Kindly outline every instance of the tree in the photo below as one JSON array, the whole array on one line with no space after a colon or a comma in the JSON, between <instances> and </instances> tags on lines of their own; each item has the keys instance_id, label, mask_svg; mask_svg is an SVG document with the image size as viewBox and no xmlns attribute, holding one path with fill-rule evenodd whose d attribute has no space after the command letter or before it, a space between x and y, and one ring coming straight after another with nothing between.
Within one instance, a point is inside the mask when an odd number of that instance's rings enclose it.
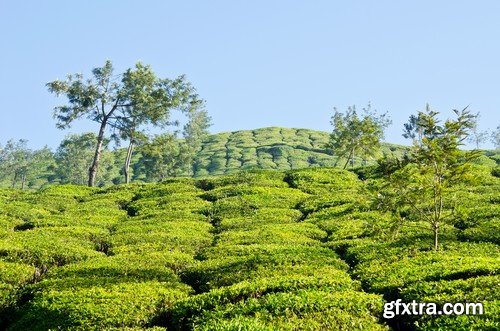
<instances>
[{"instance_id":1,"label":"tree","mask_svg":"<svg viewBox=\"0 0 500 331\"><path fill-rule=\"evenodd\" d=\"M68 104L55 107L54 115L57 120L57 127L63 129L69 127L74 120L85 117L100 124L96 140L94 156L88 171L88 186L94 186L97 172L101 158L106 131L109 126L117 130L122 137L127 137L131 143L128 149L132 150L136 132L141 125L163 123L167 120L170 109L177 107L183 102L199 102L190 84L186 82L183 75L174 80L160 79L152 72L151 68L140 63L136 64L134 69L128 69L123 75L114 75L111 61L106 61L105 66L92 69L92 78L87 80L80 74L68 75L66 80L57 80L47 83L49 92L67 96ZM130 163L131 151L127 156L126 164Z\"/></svg>"},{"instance_id":2,"label":"tree","mask_svg":"<svg viewBox=\"0 0 500 331\"><path fill-rule=\"evenodd\" d=\"M84 185L88 179L88 170L93 161L96 136L94 133L84 133L80 134L67 135L60 144L56 151L55 156L56 164L55 175L60 183L69 184ZM99 168L96 177L96 183L104 186L106 179L105 169ZM108 162L112 157L111 153L106 150L106 146L109 141L105 139L103 146L102 157Z\"/></svg>"},{"instance_id":3,"label":"tree","mask_svg":"<svg viewBox=\"0 0 500 331\"><path fill-rule=\"evenodd\" d=\"M460 111L454 110L457 119L448 119L442 125L437 117L439 113L432 110L427 106L425 112L419 112L417 116L410 117L410 122L405 127L404 136L414 139L409 162L404 162L399 170L392 172L385 189L379 192L380 200L391 206L392 211L397 213L396 218L403 221L408 216L412 216L416 220L428 223L433 234L435 251L439 248L439 234L443 223L450 220L452 216L451 199L451 188L468 180L472 161L479 156L477 151L462 152L459 148L469 136L475 124L477 115L472 114L467 108Z\"/></svg>"},{"instance_id":4,"label":"tree","mask_svg":"<svg viewBox=\"0 0 500 331\"><path fill-rule=\"evenodd\" d=\"M148 181L162 181L169 177L180 175L185 165L185 154L182 153L182 146L181 142L178 138L176 133L165 133L156 136L152 141L143 145L141 149L141 158L139 162L143 167L144 172Z\"/></svg>"},{"instance_id":5,"label":"tree","mask_svg":"<svg viewBox=\"0 0 500 331\"><path fill-rule=\"evenodd\" d=\"M134 70L129 69L124 73L122 81L125 93L128 97L128 106L124 107L121 114L117 118L117 122L116 129L118 134L114 136L128 141L128 148L123 168L125 177L125 182L129 184L130 178L129 168L134 146L141 141L145 141L146 137L144 130L148 125L164 127L171 125L177 126L177 122L168 122L169 116L171 110L176 109L184 113L194 112L197 108L202 106L204 101L199 98L191 84L185 80L185 76L180 76L174 80L164 79L157 79L150 67L138 63ZM136 101L141 99L141 103Z\"/></svg>"},{"instance_id":6,"label":"tree","mask_svg":"<svg viewBox=\"0 0 500 331\"><path fill-rule=\"evenodd\" d=\"M194 160L196 154L202 147L202 142L208 134L208 129L210 126L210 117L205 109L192 108L187 113L188 120L183 127L182 134L182 140L178 130L157 135L150 141L143 143L141 147L141 156L138 163L140 173L144 173L147 181L162 181L168 177L184 175L193 176Z\"/></svg>"},{"instance_id":7,"label":"tree","mask_svg":"<svg viewBox=\"0 0 500 331\"><path fill-rule=\"evenodd\" d=\"M488 131L483 131L479 130L478 125L478 121L480 116L479 113L476 115L476 119L474 125L471 130L469 137L468 137L467 141L473 144L474 144L475 148L479 149L481 144L485 142L488 139L489 133Z\"/></svg>"},{"instance_id":8,"label":"tree","mask_svg":"<svg viewBox=\"0 0 500 331\"><path fill-rule=\"evenodd\" d=\"M494 145L496 149L500 149L500 126L497 126L496 130L492 132L491 136L491 140Z\"/></svg>"},{"instance_id":9,"label":"tree","mask_svg":"<svg viewBox=\"0 0 500 331\"><path fill-rule=\"evenodd\" d=\"M343 169L347 167L348 163L351 162L351 166L354 166L355 156L360 157L364 160L375 156L380 147L381 141L384 135L384 130L391 122L388 118L386 113L378 115L375 110L371 111L371 106L370 104L365 108L363 108L363 115L359 117L355 106L350 106L345 114L340 112L335 107L331 122L333 126L333 131L330 136L330 140L327 147L332 149L334 153L338 156L337 162L342 158L346 159Z\"/></svg>"},{"instance_id":10,"label":"tree","mask_svg":"<svg viewBox=\"0 0 500 331\"><path fill-rule=\"evenodd\" d=\"M49 178L52 174L49 170L54 161L52 153L48 147L38 150L32 150L28 148L26 140L21 139L17 141L9 140L4 148L0 148L0 170L1 176L5 179L10 178L10 187L15 188L20 181L20 188L23 189L27 186L32 187L40 186L47 182Z\"/></svg>"},{"instance_id":11,"label":"tree","mask_svg":"<svg viewBox=\"0 0 500 331\"><path fill-rule=\"evenodd\" d=\"M19 141L9 140L4 148L0 152L0 169L3 174L7 176L12 176L11 187L15 188L19 179L21 182L21 189L24 189L25 184L32 155L32 151L27 148L27 140L20 139Z\"/></svg>"},{"instance_id":12,"label":"tree","mask_svg":"<svg viewBox=\"0 0 500 331\"><path fill-rule=\"evenodd\" d=\"M32 188L40 187L48 183L53 179L54 175L54 170L55 164L54 153L46 146L43 148L38 150L34 150L31 155L29 165L27 169L28 185L31 189Z\"/></svg>"},{"instance_id":13,"label":"tree","mask_svg":"<svg viewBox=\"0 0 500 331\"><path fill-rule=\"evenodd\" d=\"M207 111L203 109L199 110L195 109L188 114L189 119L183 129L184 144L183 145L183 153L186 159L185 162L187 166L188 170L188 175L193 175L193 164L194 158L197 152L201 149L203 140L209 135L208 129L211 125L211 119L208 115Z\"/></svg>"}]
</instances>

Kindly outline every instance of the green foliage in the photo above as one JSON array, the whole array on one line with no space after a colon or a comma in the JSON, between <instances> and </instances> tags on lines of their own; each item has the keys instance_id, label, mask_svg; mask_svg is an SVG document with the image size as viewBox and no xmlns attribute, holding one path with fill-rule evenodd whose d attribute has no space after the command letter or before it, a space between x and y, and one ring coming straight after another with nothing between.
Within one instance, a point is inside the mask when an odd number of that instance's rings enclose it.
<instances>
[{"instance_id":1,"label":"green foliage","mask_svg":"<svg viewBox=\"0 0 500 331\"><path fill-rule=\"evenodd\" d=\"M484 307L484 315L454 316L450 316L434 318L424 317L420 320L412 322L417 325L419 330L433 330L437 328L458 329L497 329L500 325L500 314L499 287L500 275L483 276L447 281L440 281L420 282L410 286L401 292L401 296L408 301L415 300L421 302L435 302L442 305L448 302L455 303L478 302L482 303Z\"/></svg>"},{"instance_id":2,"label":"green foliage","mask_svg":"<svg viewBox=\"0 0 500 331\"><path fill-rule=\"evenodd\" d=\"M377 323L376 315L380 313L382 306L382 300L378 296L352 291L333 292L318 290L300 290L296 292L272 293L216 308L212 310L205 310L201 317L193 319L192 330L270 330L274 329L287 330L320 330L324 329L337 330L383 330L388 329Z\"/></svg>"},{"instance_id":3,"label":"green foliage","mask_svg":"<svg viewBox=\"0 0 500 331\"><path fill-rule=\"evenodd\" d=\"M160 178L159 174L163 171L162 178L185 176L202 177L214 175L231 174L249 170L270 169L284 170L316 167L320 168L336 166L337 160L325 146L329 138L328 133L304 129L267 128L250 131L239 131L209 135L205 135L202 129L194 129L198 125L203 126L199 119L203 117L203 108L186 112L187 122L181 136L173 132L165 144L146 143L137 137L132 150L129 173L132 182L155 182ZM72 162L82 159L82 153L86 150L92 159L95 152L95 139L89 146L80 150L68 144L65 157L55 160L52 152L46 148L32 151L34 156L31 160L24 187L37 188L56 183L80 183L88 174L88 166L80 162ZM104 148L102 158L101 166L97 173L98 185L103 186L125 183L123 160L127 158L128 148L117 148L112 151ZM362 178L366 179L386 174L376 167L373 160L367 160L367 164L375 168L363 167L352 169ZM380 151L400 159L408 152L408 147L383 143ZM489 167L489 171L495 173L494 161L497 165L500 161L495 151L483 151L483 157L478 162ZM12 184L13 176L11 166L4 166L4 172L0 174L0 186L9 188ZM265 136L280 143L270 145ZM173 153L173 156L161 154L161 150ZM16 179L16 186L20 186L22 179ZM171 160L175 155L182 157L176 161ZM149 156L142 155L147 149ZM281 176L283 172L273 172ZM280 180L280 185L288 186ZM159 164L150 168L155 162ZM161 162L166 162L162 167Z\"/></svg>"},{"instance_id":4,"label":"green foliage","mask_svg":"<svg viewBox=\"0 0 500 331\"><path fill-rule=\"evenodd\" d=\"M364 114L361 118L358 115L355 106L349 107L345 114L340 112L335 107L331 122L334 131L331 133L329 142L327 146L332 149L335 155L340 159L347 159L342 169L346 169L349 161L354 168L355 157L361 158L364 161L375 156L380 148L381 140L384 134L384 130L391 122L387 117L387 113L377 116L376 111L371 111L371 106L370 104L365 108L363 108Z\"/></svg>"},{"instance_id":5,"label":"green foliage","mask_svg":"<svg viewBox=\"0 0 500 331\"><path fill-rule=\"evenodd\" d=\"M0 144L0 185L5 182L4 186L24 188L29 187L39 187L44 183L51 180L52 170L54 163L54 156L48 147L38 150L32 150L27 147L27 140L14 141L9 139L4 148Z\"/></svg>"},{"instance_id":6,"label":"green foliage","mask_svg":"<svg viewBox=\"0 0 500 331\"><path fill-rule=\"evenodd\" d=\"M396 324L402 329L467 329L468 324L477 329L496 329L498 325L498 282L500 253L497 238L499 184L485 166L472 167L475 182L452 187L448 208L454 220L442 226L441 249L437 252L431 250L428 243L432 236L425 221L394 223L389 214L374 209L367 195L366 184L353 173L337 169L317 168L286 171L253 171L197 180L190 178L167 179L164 183L120 185L103 189L69 185L51 186L35 192L0 189L0 328L11 330L33 329L114 330L168 329L177 330L301 330L385 330L389 321L381 318L383 301L399 298L407 302L484 302L486 315L480 316L414 317L397 319Z\"/></svg>"},{"instance_id":7,"label":"green foliage","mask_svg":"<svg viewBox=\"0 0 500 331\"><path fill-rule=\"evenodd\" d=\"M40 292L21 312L22 318L11 326L10 330L42 330L62 328L76 330L98 330L111 327L119 328L128 327L141 327L146 325L166 306L181 298L186 297L189 292L185 285L153 281L137 282L121 282L105 286L85 285L67 288L59 288L60 282L45 281L39 284L35 290Z\"/></svg>"},{"instance_id":8,"label":"green foliage","mask_svg":"<svg viewBox=\"0 0 500 331\"><path fill-rule=\"evenodd\" d=\"M351 191L362 186L356 175L350 172L338 169L319 168L317 169L306 169L289 172L285 180L289 183L291 187L296 188L307 193L318 195L346 190Z\"/></svg>"},{"instance_id":9,"label":"green foliage","mask_svg":"<svg viewBox=\"0 0 500 331\"><path fill-rule=\"evenodd\" d=\"M85 133L66 136L57 149L54 156L56 161L55 176L54 180L62 184L68 184L85 185L88 180L88 170L93 161L95 150L95 143L97 136L93 133ZM98 170L96 177L96 182L97 186L102 186L110 182L117 173L113 173L108 167L103 167ZM114 155L107 148L107 143L105 143L102 158L103 164L108 165L113 164Z\"/></svg>"},{"instance_id":10,"label":"green foliage","mask_svg":"<svg viewBox=\"0 0 500 331\"><path fill-rule=\"evenodd\" d=\"M500 149L500 126L497 126L496 130L493 131L491 135L491 141L492 141L494 145L497 150Z\"/></svg>"},{"instance_id":11,"label":"green foliage","mask_svg":"<svg viewBox=\"0 0 500 331\"><path fill-rule=\"evenodd\" d=\"M456 120L449 119L444 124L440 124L438 117L439 112L433 111L427 106L426 111L411 117L409 123L405 127L405 137L412 138L414 143L409 163L404 165L388 177L387 190L378 193L379 203L382 207L393 212L398 220L403 220L406 213L413 214L414 218L428 223L434 237L434 249L438 251L439 245L438 239L442 224L451 221L450 190L455 185L465 183L472 178L471 173L471 161L479 156L478 151L463 152L458 148L468 136L470 131L474 126L476 117L466 108L461 111L455 110ZM409 211L402 211L399 206L409 206Z\"/></svg>"},{"instance_id":12,"label":"green foliage","mask_svg":"<svg viewBox=\"0 0 500 331\"><path fill-rule=\"evenodd\" d=\"M108 59L103 67L97 67L92 70L92 79L84 79L82 74L68 75L66 80L56 80L46 84L49 92L66 96L69 104L55 107L54 116L57 120L57 126L62 129L69 127L74 120L85 117L100 124L100 128L95 141L95 153L89 171L88 185L93 187L101 158L106 128L110 126L117 131L115 138L129 139L130 147L126 157L124 170L127 184L129 179L128 168L132 155L132 145L137 142L138 136L143 136L142 127L146 125L167 125L170 110L175 109L188 112L199 107L203 103L194 92L193 88L183 75L173 80L157 78L150 67L139 62L132 68L127 69L124 73L118 76L114 75L112 63Z\"/></svg>"}]
</instances>

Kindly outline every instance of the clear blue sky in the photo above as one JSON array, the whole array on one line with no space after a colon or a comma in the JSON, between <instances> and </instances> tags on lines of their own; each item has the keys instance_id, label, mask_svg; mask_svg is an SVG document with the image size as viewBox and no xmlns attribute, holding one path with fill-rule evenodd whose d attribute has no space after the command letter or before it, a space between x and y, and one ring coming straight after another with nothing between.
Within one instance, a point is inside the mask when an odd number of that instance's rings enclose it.
<instances>
[{"instance_id":1,"label":"clear blue sky","mask_svg":"<svg viewBox=\"0 0 500 331\"><path fill-rule=\"evenodd\" d=\"M354 103L360 107L370 101L375 109L390 112L393 124L386 132L386 142L406 143L401 136L402 125L412 113L424 108L427 102L447 116L453 108L469 107L481 113L480 129L494 129L500 122L500 1L271 1L97 1L27 1L1 0L0 5L1 50L0 55L0 144L10 138L30 140L30 147L39 148L46 144L53 148L70 132L97 131L97 123L82 121L69 130L57 130L52 115L52 107L65 101L48 93L44 83L75 72L89 74L91 68L102 65L106 59L112 60L119 73L139 60L151 65L160 77L170 77L185 74L205 100L214 123L211 132L231 131L271 126L298 127L330 131L329 121L334 105L341 110Z\"/></svg>"}]
</instances>

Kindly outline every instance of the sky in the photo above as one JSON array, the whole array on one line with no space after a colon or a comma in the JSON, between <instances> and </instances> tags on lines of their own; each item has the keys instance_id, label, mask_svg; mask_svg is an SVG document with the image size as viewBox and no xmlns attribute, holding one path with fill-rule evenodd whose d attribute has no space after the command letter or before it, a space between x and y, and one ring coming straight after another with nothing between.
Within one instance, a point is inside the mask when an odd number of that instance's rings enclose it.
<instances>
[{"instance_id":1,"label":"sky","mask_svg":"<svg viewBox=\"0 0 500 331\"><path fill-rule=\"evenodd\" d=\"M445 118L453 115L452 110L467 107L480 114L479 130L495 129L500 123L500 1L423 0L415 1L295 1L289 0L219 1L166 1L90 0L70 1L0 0L0 145L11 139L28 139L30 148L40 148L47 145L54 150L66 134L98 130L98 123L82 120L65 130L56 129L53 108L66 102L63 97L57 98L46 90L45 84L73 72L89 76L92 68L102 66L107 59L112 61L118 74L140 61L150 65L159 77L172 78L184 73L203 99L213 120L212 133L276 126L332 131L330 121L334 107L342 111L352 104L362 109L369 101L374 109L391 114L392 124L387 130L385 140L392 143L408 144L401 135L403 125L411 114L424 109L427 102Z\"/></svg>"}]
</instances>

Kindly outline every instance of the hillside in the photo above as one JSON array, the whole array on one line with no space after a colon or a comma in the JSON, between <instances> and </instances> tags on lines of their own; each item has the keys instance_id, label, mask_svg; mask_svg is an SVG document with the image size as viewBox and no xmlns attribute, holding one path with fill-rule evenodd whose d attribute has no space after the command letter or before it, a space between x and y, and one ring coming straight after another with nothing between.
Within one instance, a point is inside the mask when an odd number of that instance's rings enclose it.
<instances>
[{"instance_id":1,"label":"hillside","mask_svg":"<svg viewBox=\"0 0 500 331\"><path fill-rule=\"evenodd\" d=\"M217 175L231 173L239 170L250 169L269 169L286 170L313 167L334 167L338 158L325 148L329 138L329 133L325 132L306 129L294 129L278 127L270 127L253 130L246 130L214 134L210 136L204 141L202 149L198 153L195 160L194 169L195 176ZM385 143L383 149L388 152L389 148L399 153L404 147ZM356 165L360 165L361 160L357 158Z\"/></svg>"},{"instance_id":2,"label":"hillside","mask_svg":"<svg viewBox=\"0 0 500 331\"><path fill-rule=\"evenodd\" d=\"M74 330L341 330L421 330L450 329L498 330L500 326L500 248L500 180L479 168L477 185L458 188L455 194L462 201L454 224L442 228L441 250L433 253L431 232L422 227L403 226L393 233L390 216L371 209L365 186L352 172L323 168L287 171L256 171L203 179L172 179L160 184L131 184L102 189L79 186L51 186L39 191L0 190L0 329L15 330L69 329ZM471 316L398 316L392 319L384 317L384 303L398 299L408 302L482 302L485 315Z\"/></svg>"},{"instance_id":3,"label":"hillside","mask_svg":"<svg viewBox=\"0 0 500 331\"><path fill-rule=\"evenodd\" d=\"M241 170L257 169L270 170L288 170L318 167L343 167L346 159L338 160L326 147L330 133L306 129L294 129L275 127L258 129L219 133L210 135L202 142L200 150L195 153L192 167L189 162L179 166L175 160L182 159L178 146L166 148L154 156L162 161L152 167L146 156L141 155L141 146L137 147L133 155L131 164L132 182L155 182L164 178L192 176L196 178L235 173ZM11 166L8 160L4 165L0 159L0 182L0 187L10 187L15 183L15 187L22 187L21 182L25 179L25 188L35 189L55 184L69 184L86 185L88 178L88 169L93 159L95 150L94 141L91 136L84 147L67 142L64 154L59 150L54 153L50 151L45 152L45 159L34 159L33 164L27 167L22 157ZM123 166L127 150L123 148L104 151L97 177L98 187L124 183ZM498 151L484 151L484 154L478 162L499 173L500 155ZM401 155L408 147L389 143L382 143L382 151L377 155L382 157L382 153ZM355 158L354 168L362 166L364 161L359 158ZM375 159L365 160L368 165L373 164ZM15 174L19 172L25 173L26 177ZM180 144L183 140L176 140L173 144ZM24 155L20 151L13 156ZM162 176L157 175L161 172Z\"/></svg>"}]
</instances>

